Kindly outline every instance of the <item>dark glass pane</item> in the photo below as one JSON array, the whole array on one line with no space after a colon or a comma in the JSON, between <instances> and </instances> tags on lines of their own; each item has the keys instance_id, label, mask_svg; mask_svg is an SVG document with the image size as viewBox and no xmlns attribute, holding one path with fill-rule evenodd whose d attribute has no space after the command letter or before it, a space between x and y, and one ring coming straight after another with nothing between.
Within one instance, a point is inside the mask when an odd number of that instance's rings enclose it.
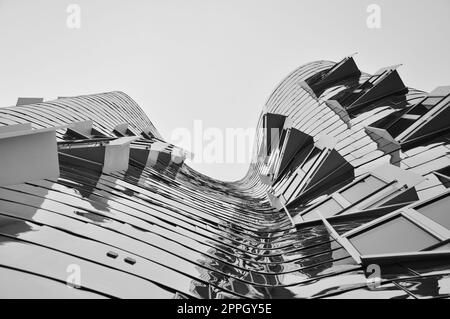
<instances>
[{"instance_id":1,"label":"dark glass pane","mask_svg":"<svg viewBox=\"0 0 450 319\"><path fill-rule=\"evenodd\" d=\"M419 104L411 108L412 109L408 111L407 114L423 116L422 115L429 111L429 108L427 107L422 103Z\"/></svg>"},{"instance_id":2,"label":"dark glass pane","mask_svg":"<svg viewBox=\"0 0 450 319\"><path fill-rule=\"evenodd\" d=\"M375 191L385 185L385 183L379 179L373 176L368 176L368 177L340 193L341 195L351 203L353 203L367 196Z\"/></svg>"},{"instance_id":3,"label":"dark glass pane","mask_svg":"<svg viewBox=\"0 0 450 319\"><path fill-rule=\"evenodd\" d=\"M413 120L405 118L400 118L394 125L390 126L387 130L393 137L396 137L410 126L416 121L414 120Z\"/></svg>"},{"instance_id":4,"label":"dark glass pane","mask_svg":"<svg viewBox=\"0 0 450 319\"><path fill-rule=\"evenodd\" d=\"M439 242L436 238L429 234L413 223L403 217L398 217L357 235L349 239L351 242L362 255L372 254L403 253L404 252L416 252L428 247Z\"/></svg>"},{"instance_id":5,"label":"dark glass pane","mask_svg":"<svg viewBox=\"0 0 450 319\"><path fill-rule=\"evenodd\" d=\"M449 209L450 201L450 196L446 197L431 203L427 205L416 209L418 211L427 217L440 224L450 230L450 213Z\"/></svg>"}]
</instances>

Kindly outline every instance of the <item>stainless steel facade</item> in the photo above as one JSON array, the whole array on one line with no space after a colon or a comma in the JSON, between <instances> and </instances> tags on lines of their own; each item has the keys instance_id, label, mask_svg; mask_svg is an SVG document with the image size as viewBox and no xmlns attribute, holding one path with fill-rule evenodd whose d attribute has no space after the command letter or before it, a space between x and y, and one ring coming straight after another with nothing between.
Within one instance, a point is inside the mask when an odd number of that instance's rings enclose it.
<instances>
[{"instance_id":1,"label":"stainless steel facade","mask_svg":"<svg viewBox=\"0 0 450 319\"><path fill-rule=\"evenodd\" d=\"M450 296L450 214L448 208L450 193L449 121L450 87L440 87L429 93L405 87L395 67L384 68L372 75L361 72L351 56L339 62L319 61L301 66L284 79L269 97L258 121L253 163L242 181L230 183L215 180L195 171L183 162L183 153L175 146L165 142L146 115L130 97L120 91L0 108L0 153L5 159L0 171L4 176L24 179L21 183L2 183L0 189L0 296L5 298L24 297L37 298L307 298L421 298ZM40 145L29 138L41 132L55 132L57 167L33 155L26 159L36 172L45 173L45 178L31 180L6 154L40 154ZM69 287L73 264L78 268L80 281L76 288ZM16 149L19 136L30 144L22 150Z\"/></svg>"}]
</instances>

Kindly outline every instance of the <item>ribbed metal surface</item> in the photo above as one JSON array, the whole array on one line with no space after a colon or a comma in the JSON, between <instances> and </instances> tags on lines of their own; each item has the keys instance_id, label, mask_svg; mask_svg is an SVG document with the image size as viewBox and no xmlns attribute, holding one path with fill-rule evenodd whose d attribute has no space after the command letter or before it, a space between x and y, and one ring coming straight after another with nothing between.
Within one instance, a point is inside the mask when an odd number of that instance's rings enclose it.
<instances>
[{"instance_id":1,"label":"ribbed metal surface","mask_svg":"<svg viewBox=\"0 0 450 319\"><path fill-rule=\"evenodd\" d=\"M243 180L233 183L221 182L200 174L185 164L180 165L167 160L173 145L165 143L146 115L132 99L123 93L115 92L67 98L35 104L0 109L0 125L8 125L30 122L34 128L50 127L86 120L93 120L93 127L107 137L116 137L112 132L118 124L128 123L130 132L138 136L147 128L155 138L147 139L143 137L131 144L131 149L145 149L157 142L166 145L156 164L144 166L131 159L128 170L107 174L103 174L67 157L60 156L60 178L0 187L0 294L4 297L119 297L165 298L180 297L207 298L274 298L327 297L410 298L448 295L450 291L439 291L435 285L449 282L450 265L448 259L434 263L409 262L386 266L383 270L383 283L376 289L368 289L365 270L321 223L294 227L284 209L274 210L265 193L270 190L277 196L284 195L289 212L294 216L338 189L386 162L428 178L416 187L418 198L424 200L446 191L447 186L433 173L450 165L448 132L433 140L395 154L382 150L364 128L395 112L408 109L425 97L426 93L412 89L374 101L350 116L350 126L324 102L354 91L371 76L364 73L343 79L326 88L317 98L298 84L331 69L336 64L328 61L318 61L301 66L280 83L270 96L258 121L253 162ZM293 201L298 195L307 194L308 182L294 174L284 174L271 187L261 182L260 175L267 173L267 166L261 159L260 149L265 140L262 115L266 113L285 115L292 119L292 127L311 136L316 143L324 134L335 139L337 156L354 168L352 178L335 180L335 185L317 190L307 201ZM375 217L360 215L356 219L331 222L339 235L370 221ZM67 289L68 265L80 265L81 273L81 288ZM57 139L63 144L66 131L57 130ZM325 167L321 165L309 178L318 177ZM278 156L276 151L269 156L269 162Z\"/></svg>"}]
</instances>

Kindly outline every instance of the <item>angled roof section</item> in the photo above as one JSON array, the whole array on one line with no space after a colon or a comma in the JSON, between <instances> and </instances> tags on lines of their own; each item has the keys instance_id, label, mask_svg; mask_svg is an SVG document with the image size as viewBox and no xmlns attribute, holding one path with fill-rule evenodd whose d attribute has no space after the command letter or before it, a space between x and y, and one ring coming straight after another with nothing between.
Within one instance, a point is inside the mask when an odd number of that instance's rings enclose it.
<instances>
[{"instance_id":1,"label":"angled roof section","mask_svg":"<svg viewBox=\"0 0 450 319\"><path fill-rule=\"evenodd\" d=\"M308 197L313 196L316 192L320 192L328 187L339 183L339 182L354 178L354 167L341 156L337 150L331 149L321 162L320 165L315 172L311 176L306 186L301 192L290 204L294 205Z\"/></svg>"},{"instance_id":2,"label":"angled roof section","mask_svg":"<svg viewBox=\"0 0 450 319\"><path fill-rule=\"evenodd\" d=\"M309 92L315 99L322 94L325 89L340 81L353 77L360 76L361 72L358 68L352 56L349 56L344 58L344 59L337 63L326 72L318 78L316 77L312 77L304 81L300 81L299 84L302 88Z\"/></svg>"},{"instance_id":3,"label":"angled roof section","mask_svg":"<svg viewBox=\"0 0 450 319\"><path fill-rule=\"evenodd\" d=\"M303 176L301 181L294 192L287 198L288 202L288 208L294 206L307 198L317 194L315 192L322 192L330 186L334 184L338 184L344 180L352 179L354 176L354 167L341 156L338 151L334 149L336 140L328 135L324 135L314 143L314 147L308 156L299 168Z\"/></svg>"},{"instance_id":4,"label":"angled roof section","mask_svg":"<svg viewBox=\"0 0 450 319\"><path fill-rule=\"evenodd\" d=\"M129 124L127 123L123 123L119 124L114 127L113 132L116 136L120 137L131 136L135 136L135 135L129 128Z\"/></svg>"},{"instance_id":5,"label":"angled roof section","mask_svg":"<svg viewBox=\"0 0 450 319\"><path fill-rule=\"evenodd\" d=\"M316 90L323 87L351 77L357 76L361 74L361 73L356 64L352 56L348 56L343 59L337 63L331 68L321 77L312 81L306 80L309 86L314 90Z\"/></svg>"},{"instance_id":6,"label":"angled roof section","mask_svg":"<svg viewBox=\"0 0 450 319\"><path fill-rule=\"evenodd\" d=\"M160 141L155 141L151 143L145 142L134 143L131 148L130 153L130 159L131 159L140 166L145 167L152 167L156 165L164 166L168 166L172 163L181 165L187 157L191 158L192 154L180 148L168 143Z\"/></svg>"},{"instance_id":7,"label":"angled roof section","mask_svg":"<svg viewBox=\"0 0 450 319\"><path fill-rule=\"evenodd\" d=\"M95 171L100 171L103 173L109 173L126 170L128 168L130 155L130 143L139 138L136 136L132 136L130 137L122 137L109 141L98 142L92 141L87 141L82 144L78 143L73 145L65 145L59 148L59 152L62 160L69 161L75 161L78 165L89 168Z\"/></svg>"},{"instance_id":8,"label":"angled roof section","mask_svg":"<svg viewBox=\"0 0 450 319\"><path fill-rule=\"evenodd\" d=\"M361 72L358 68L352 56L348 56L339 62L329 70L321 80L315 83L316 86L322 86L327 84L332 83L345 79L349 77L356 76L361 74Z\"/></svg>"},{"instance_id":9,"label":"angled roof section","mask_svg":"<svg viewBox=\"0 0 450 319\"><path fill-rule=\"evenodd\" d=\"M89 139L97 137L98 138L105 137L107 136L103 134L97 130L93 128L93 121L89 120L87 121L77 122L73 124L68 127L66 133L66 137L73 139Z\"/></svg>"},{"instance_id":10,"label":"angled roof section","mask_svg":"<svg viewBox=\"0 0 450 319\"><path fill-rule=\"evenodd\" d=\"M285 115L269 113L264 114L263 126L265 130L266 136L266 150L268 156L272 152L273 146L278 147L286 119L287 118Z\"/></svg>"},{"instance_id":11,"label":"angled roof section","mask_svg":"<svg viewBox=\"0 0 450 319\"><path fill-rule=\"evenodd\" d=\"M306 145L310 145L314 143L313 137L294 128L290 128L287 132L286 137L285 137L281 154L281 159L275 178L277 178L283 174L285 170L292 162L295 157Z\"/></svg>"},{"instance_id":12,"label":"angled roof section","mask_svg":"<svg viewBox=\"0 0 450 319\"><path fill-rule=\"evenodd\" d=\"M153 139L155 137L153 133L152 132L153 128L149 127L148 127L144 129L141 133L142 136L147 139Z\"/></svg>"},{"instance_id":13,"label":"angled roof section","mask_svg":"<svg viewBox=\"0 0 450 319\"><path fill-rule=\"evenodd\" d=\"M396 69L399 66L394 66L381 69L359 86L350 94L343 98L340 102L347 110L349 113L357 111L371 103L391 95L408 91L400 77Z\"/></svg>"},{"instance_id":14,"label":"angled roof section","mask_svg":"<svg viewBox=\"0 0 450 319\"><path fill-rule=\"evenodd\" d=\"M425 98L421 102L414 106L400 118L404 122L409 120L411 124L404 129L396 138L402 145L403 147L407 148L424 139L431 138L441 134L448 133L450 130L450 124L449 120L450 114L450 86L443 87L439 87L433 91ZM399 125L402 124L400 120L395 124Z\"/></svg>"}]
</instances>

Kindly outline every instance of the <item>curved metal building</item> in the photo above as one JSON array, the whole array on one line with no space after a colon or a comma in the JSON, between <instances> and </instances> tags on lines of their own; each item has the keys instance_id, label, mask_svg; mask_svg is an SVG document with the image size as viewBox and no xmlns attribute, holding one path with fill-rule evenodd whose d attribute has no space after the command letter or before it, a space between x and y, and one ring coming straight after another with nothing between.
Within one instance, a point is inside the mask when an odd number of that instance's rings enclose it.
<instances>
[{"instance_id":1,"label":"curved metal building","mask_svg":"<svg viewBox=\"0 0 450 319\"><path fill-rule=\"evenodd\" d=\"M138 105L124 93L117 92L62 98L51 101L0 108L0 296L4 298L358 298L421 298L450 296L450 154L450 87L440 87L429 93L405 87L395 67L384 68L372 75L361 72L351 56L339 62L319 61L301 66L284 79L271 94L258 120L253 162L244 178L236 182L220 182L197 172L184 163L185 152L164 140Z\"/></svg>"}]
</instances>

